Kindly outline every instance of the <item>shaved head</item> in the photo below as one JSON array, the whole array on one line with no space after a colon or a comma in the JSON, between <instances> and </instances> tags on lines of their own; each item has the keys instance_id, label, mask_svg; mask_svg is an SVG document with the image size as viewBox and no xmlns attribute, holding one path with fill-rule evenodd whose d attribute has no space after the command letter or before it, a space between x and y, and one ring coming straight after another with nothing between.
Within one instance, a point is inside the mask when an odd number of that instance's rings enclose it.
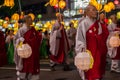
<instances>
[{"instance_id":1,"label":"shaved head","mask_svg":"<svg viewBox=\"0 0 120 80\"><path fill-rule=\"evenodd\" d=\"M96 18L97 16L97 11L96 7L90 4L86 7L85 12L86 10L86 15L91 18Z\"/></svg>"},{"instance_id":2,"label":"shaved head","mask_svg":"<svg viewBox=\"0 0 120 80\"><path fill-rule=\"evenodd\" d=\"M117 22L117 18L115 14L114 14L110 16L110 18L112 21L112 22L116 23Z\"/></svg>"}]
</instances>

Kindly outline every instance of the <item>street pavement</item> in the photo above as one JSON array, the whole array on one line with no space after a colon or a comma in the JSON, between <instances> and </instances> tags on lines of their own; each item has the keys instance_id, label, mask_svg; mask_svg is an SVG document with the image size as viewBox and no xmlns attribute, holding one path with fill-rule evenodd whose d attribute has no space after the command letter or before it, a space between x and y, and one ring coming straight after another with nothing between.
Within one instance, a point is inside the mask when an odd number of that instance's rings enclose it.
<instances>
[{"instance_id":1,"label":"street pavement","mask_svg":"<svg viewBox=\"0 0 120 80\"><path fill-rule=\"evenodd\" d=\"M76 68L73 63L73 61L70 65L70 67L73 69L70 71L63 71L63 67L62 65L58 65L55 67L56 71L50 71L49 62L49 60L41 60L40 63L40 80L81 80L78 72ZM5 65L7 66L0 67L0 80L16 80L16 74L15 65ZM106 73L103 80L120 80L120 74L116 73L114 73L110 72L109 68L110 64L107 64L106 71Z\"/></svg>"}]
</instances>

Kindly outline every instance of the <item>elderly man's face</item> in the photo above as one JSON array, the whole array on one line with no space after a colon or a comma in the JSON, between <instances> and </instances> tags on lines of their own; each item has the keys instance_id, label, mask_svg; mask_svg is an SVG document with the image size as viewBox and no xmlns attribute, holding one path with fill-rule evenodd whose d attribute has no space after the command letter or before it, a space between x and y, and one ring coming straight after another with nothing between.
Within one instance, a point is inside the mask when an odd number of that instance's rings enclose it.
<instances>
[{"instance_id":1,"label":"elderly man's face","mask_svg":"<svg viewBox=\"0 0 120 80\"><path fill-rule=\"evenodd\" d=\"M105 16L102 12L100 15L100 19L103 20L105 19Z\"/></svg>"},{"instance_id":2,"label":"elderly man's face","mask_svg":"<svg viewBox=\"0 0 120 80\"><path fill-rule=\"evenodd\" d=\"M93 18L97 18L97 10L94 6L90 6L89 9L88 13L89 17Z\"/></svg>"}]
</instances>

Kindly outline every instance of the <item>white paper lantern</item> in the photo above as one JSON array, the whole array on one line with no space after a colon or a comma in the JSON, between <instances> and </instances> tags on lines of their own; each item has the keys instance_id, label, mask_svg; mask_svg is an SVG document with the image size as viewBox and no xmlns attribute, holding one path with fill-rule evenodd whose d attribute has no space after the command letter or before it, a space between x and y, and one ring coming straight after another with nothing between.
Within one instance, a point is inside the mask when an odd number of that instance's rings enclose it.
<instances>
[{"instance_id":1,"label":"white paper lantern","mask_svg":"<svg viewBox=\"0 0 120 80\"><path fill-rule=\"evenodd\" d=\"M70 17L70 15L69 10L65 10L63 13L65 17Z\"/></svg>"},{"instance_id":2,"label":"white paper lantern","mask_svg":"<svg viewBox=\"0 0 120 80\"><path fill-rule=\"evenodd\" d=\"M109 41L109 45L112 47L119 47L120 45L120 41L119 36L112 36Z\"/></svg>"},{"instance_id":3,"label":"white paper lantern","mask_svg":"<svg viewBox=\"0 0 120 80\"><path fill-rule=\"evenodd\" d=\"M18 46L17 50L18 56L20 56L22 58L29 58L31 56L32 52L32 50L29 44L22 44L22 46Z\"/></svg>"},{"instance_id":4,"label":"white paper lantern","mask_svg":"<svg viewBox=\"0 0 120 80\"><path fill-rule=\"evenodd\" d=\"M82 52L77 54L75 57L75 65L78 69L83 70L88 70L92 68L94 60L93 62L93 58L90 52L91 51L85 51L87 52Z\"/></svg>"}]
</instances>

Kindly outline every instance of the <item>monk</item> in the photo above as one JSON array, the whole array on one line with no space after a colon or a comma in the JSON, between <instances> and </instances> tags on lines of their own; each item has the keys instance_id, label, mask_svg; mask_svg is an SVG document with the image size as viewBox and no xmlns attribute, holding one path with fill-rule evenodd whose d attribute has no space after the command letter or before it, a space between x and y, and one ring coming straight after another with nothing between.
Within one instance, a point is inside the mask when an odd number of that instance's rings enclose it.
<instances>
[{"instance_id":1,"label":"monk","mask_svg":"<svg viewBox=\"0 0 120 80\"><path fill-rule=\"evenodd\" d=\"M109 47L109 41L110 37L116 34L116 33L120 35L120 20L117 20L117 19L116 15L111 15L110 17L112 21L112 23L108 25L108 29L110 33L110 34L108 38L107 44L108 46L108 53L111 59L111 72L113 72L120 73L120 64L119 66L120 60L120 46L118 47L114 47L113 49L110 45Z\"/></svg>"},{"instance_id":2,"label":"monk","mask_svg":"<svg viewBox=\"0 0 120 80\"><path fill-rule=\"evenodd\" d=\"M96 21L97 15L97 10L93 5L89 4L86 8L86 16L79 24L79 26L77 30L76 39L76 47L75 45L76 54L84 51L87 50L91 51L94 61L94 63L92 69L90 69L87 71L79 71L82 73L80 74L82 79L85 80L101 80L105 72L105 66L103 68L103 65L105 65L106 59L107 50L105 49L107 49L106 44L106 40L108 35L108 31L106 27L102 26L100 22L97 19ZM105 57L105 59L102 58Z\"/></svg>"},{"instance_id":3,"label":"monk","mask_svg":"<svg viewBox=\"0 0 120 80\"><path fill-rule=\"evenodd\" d=\"M74 23L72 22L69 23L70 28L67 30L67 34L70 47L70 52L72 52L71 56L72 54L74 58L75 52L75 40L76 32L76 28L74 27Z\"/></svg>"},{"instance_id":4,"label":"monk","mask_svg":"<svg viewBox=\"0 0 120 80\"><path fill-rule=\"evenodd\" d=\"M56 65L54 64L63 64L64 66L64 68L62 69L66 70L64 71L69 70L69 65L68 67L69 63L68 58L69 44L66 32L64 28L64 26L61 22L63 21L63 16L64 15L60 14L57 16L57 20L54 25L51 32L50 37L50 51L51 53L50 58L51 60L50 61L51 65L50 63L51 69L51 70L55 70L54 66Z\"/></svg>"},{"instance_id":5,"label":"monk","mask_svg":"<svg viewBox=\"0 0 120 80\"><path fill-rule=\"evenodd\" d=\"M22 27L21 26L18 32L15 36L15 40L14 38L15 42L14 41L15 45L15 48L14 59L16 66L17 74L18 78L16 79L20 80L18 79L23 80L39 80L40 65L39 62L39 49L41 40L39 35L37 31L36 31L34 27L30 26L32 25L32 18L30 16L26 15L24 19L25 22ZM30 57L26 58L21 58L21 57L17 55L16 46L21 42L29 44L32 49L32 55Z\"/></svg>"}]
</instances>

